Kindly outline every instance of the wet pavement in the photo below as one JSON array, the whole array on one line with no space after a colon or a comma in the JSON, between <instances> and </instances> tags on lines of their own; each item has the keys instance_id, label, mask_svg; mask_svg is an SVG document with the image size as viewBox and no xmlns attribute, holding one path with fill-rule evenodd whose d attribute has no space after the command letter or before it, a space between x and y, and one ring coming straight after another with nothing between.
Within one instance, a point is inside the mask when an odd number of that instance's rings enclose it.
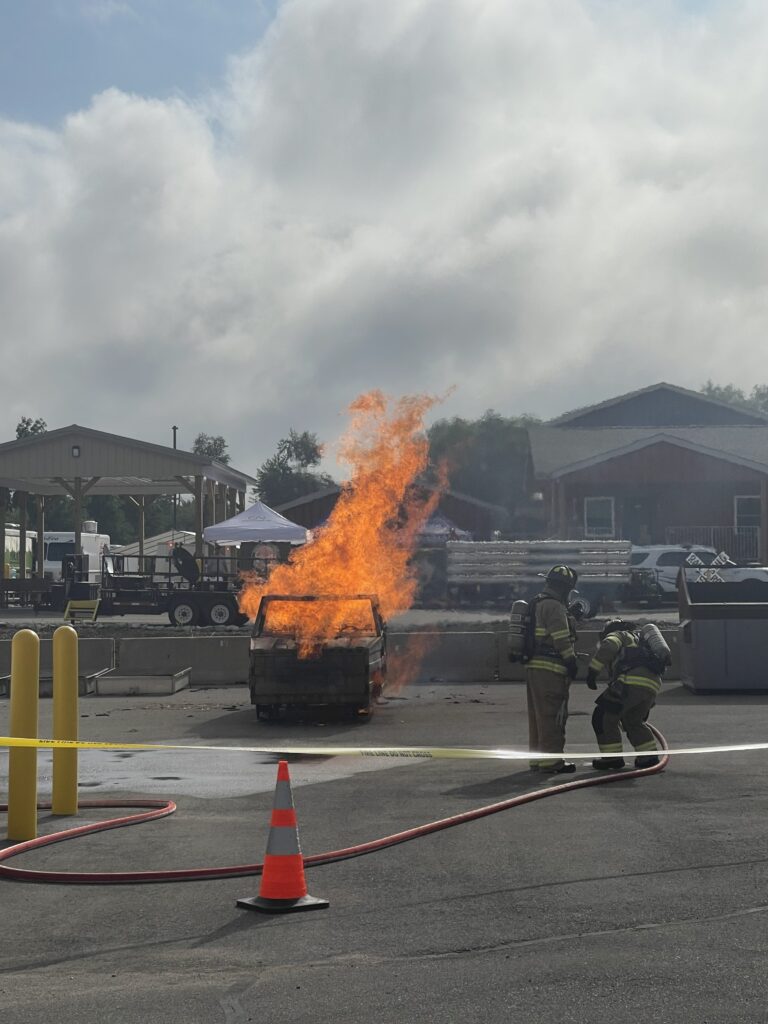
<instances>
[{"instance_id":1,"label":"wet pavement","mask_svg":"<svg viewBox=\"0 0 768 1024\"><path fill-rule=\"evenodd\" d=\"M310 893L330 899L328 911L269 918L236 908L235 899L257 894L258 878L122 887L80 887L0 881L5 930L0 965L0 1007L13 1024L39 1024L52 1018L79 1024L177 1022L392 1022L633 1022L641 1018L667 1023L763 1021L768 993L768 795L765 753L681 757L659 776L603 786L538 801L369 856L306 871ZM266 844L277 755L197 751L80 753L82 798L157 795L178 800L178 813L163 820L68 842L15 859L11 865L64 870L130 870L244 863L261 860ZM523 745L526 729L524 686L516 685L428 685L414 687L380 706L370 724L335 719L257 723L243 688L186 691L167 698L86 698L80 704L83 739L235 746L251 743L268 746ZM308 855L376 838L547 785L515 763L492 761L379 762L318 757L290 762L303 851ZM673 745L761 741L768 739L767 695L696 696L670 683L651 717ZM592 693L576 684L568 730L571 749L591 749ZM60 829L70 822L41 812L41 832ZM41 795L49 784L48 755L40 755ZM50 728L50 701L41 702L41 734ZM0 800L5 798L7 756L0 757ZM7 731L7 701L0 701L0 732ZM83 810L78 823L112 812Z\"/></svg>"}]
</instances>

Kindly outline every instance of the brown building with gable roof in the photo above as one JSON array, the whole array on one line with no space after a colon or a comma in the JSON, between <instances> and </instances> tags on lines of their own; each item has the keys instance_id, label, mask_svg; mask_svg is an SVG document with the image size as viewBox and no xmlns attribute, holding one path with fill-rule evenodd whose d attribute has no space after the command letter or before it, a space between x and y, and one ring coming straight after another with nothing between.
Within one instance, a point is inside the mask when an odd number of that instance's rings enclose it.
<instances>
[{"instance_id":1,"label":"brown building with gable roof","mask_svg":"<svg viewBox=\"0 0 768 1024\"><path fill-rule=\"evenodd\" d=\"M665 382L563 415L529 431L530 444L529 491L539 493L545 535L568 539L593 538L628 539L638 544L704 544L726 549L735 558L768 560L768 415L724 403Z\"/></svg>"}]
</instances>

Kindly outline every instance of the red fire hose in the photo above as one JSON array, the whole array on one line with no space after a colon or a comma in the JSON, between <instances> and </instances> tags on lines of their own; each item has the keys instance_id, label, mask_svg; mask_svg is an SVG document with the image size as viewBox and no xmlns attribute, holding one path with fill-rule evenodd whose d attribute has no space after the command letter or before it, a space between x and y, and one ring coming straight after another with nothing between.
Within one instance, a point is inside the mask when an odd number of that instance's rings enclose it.
<instances>
[{"instance_id":1,"label":"red fire hose","mask_svg":"<svg viewBox=\"0 0 768 1024\"><path fill-rule=\"evenodd\" d=\"M262 873L262 863L219 867L129 872L81 872L41 871L11 867L2 863L23 853L82 836L165 817L175 812L177 806L171 801L144 799L140 800L88 801L79 804L83 808L150 808L142 813L114 818L57 832L13 845L0 852L0 876L11 880L50 883L103 885L208 880L257 875ZM670 756L662 755L658 764L647 768L617 771L588 777L533 791L499 802L351 847L305 857L305 867L328 864L376 852L439 831L547 797L583 788L657 774L666 767ZM669 748L662 734L651 726L662 750ZM39 804L41 809L50 809L50 804ZM7 806L0 804L0 809L7 810Z\"/></svg>"}]
</instances>

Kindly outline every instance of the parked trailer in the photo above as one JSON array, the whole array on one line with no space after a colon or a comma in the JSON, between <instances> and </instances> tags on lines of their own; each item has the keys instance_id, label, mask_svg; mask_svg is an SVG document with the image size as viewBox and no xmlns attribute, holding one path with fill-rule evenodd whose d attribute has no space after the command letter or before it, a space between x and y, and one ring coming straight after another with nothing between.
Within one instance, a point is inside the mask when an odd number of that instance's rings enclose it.
<instances>
[{"instance_id":1,"label":"parked trailer","mask_svg":"<svg viewBox=\"0 0 768 1024\"><path fill-rule=\"evenodd\" d=\"M568 564L578 573L578 592L585 604L587 617L595 614L604 604L621 600L626 593L632 580L631 555L631 541L584 540L572 541L547 540L535 541L448 542L446 575L449 604L458 605L496 603L508 604L517 599L529 600L542 589L544 575L554 564Z\"/></svg>"},{"instance_id":2,"label":"parked trailer","mask_svg":"<svg viewBox=\"0 0 768 1024\"><path fill-rule=\"evenodd\" d=\"M99 615L152 614L167 614L172 625L181 626L212 625L220 626L242 625L249 620L239 611L238 594L243 578L232 570L231 559L208 558L204 560L205 574L194 558L186 550L178 549L170 556L126 556L119 554L102 557Z\"/></svg>"}]
</instances>

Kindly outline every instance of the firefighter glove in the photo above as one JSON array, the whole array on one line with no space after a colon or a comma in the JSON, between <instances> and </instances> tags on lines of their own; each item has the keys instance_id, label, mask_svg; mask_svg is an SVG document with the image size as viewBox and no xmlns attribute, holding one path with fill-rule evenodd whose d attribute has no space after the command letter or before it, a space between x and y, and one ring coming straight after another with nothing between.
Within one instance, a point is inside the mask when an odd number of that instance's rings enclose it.
<instances>
[{"instance_id":1,"label":"firefighter glove","mask_svg":"<svg viewBox=\"0 0 768 1024\"><path fill-rule=\"evenodd\" d=\"M578 674L578 662L576 657L569 657L564 660L568 678L572 680L576 678Z\"/></svg>"},{"instance_id":2,"label":"firefighter glove","mask_svg":"<svg viewBox=\"0 0 768 1024\"><path fill-rule=\"evenodd\" d=\"M594 669L590 668L587 673L586 680L586 684L589 689L593 690L597 690L597 684L596 679L598 673Z\"/></svg>"}]
</instances>

